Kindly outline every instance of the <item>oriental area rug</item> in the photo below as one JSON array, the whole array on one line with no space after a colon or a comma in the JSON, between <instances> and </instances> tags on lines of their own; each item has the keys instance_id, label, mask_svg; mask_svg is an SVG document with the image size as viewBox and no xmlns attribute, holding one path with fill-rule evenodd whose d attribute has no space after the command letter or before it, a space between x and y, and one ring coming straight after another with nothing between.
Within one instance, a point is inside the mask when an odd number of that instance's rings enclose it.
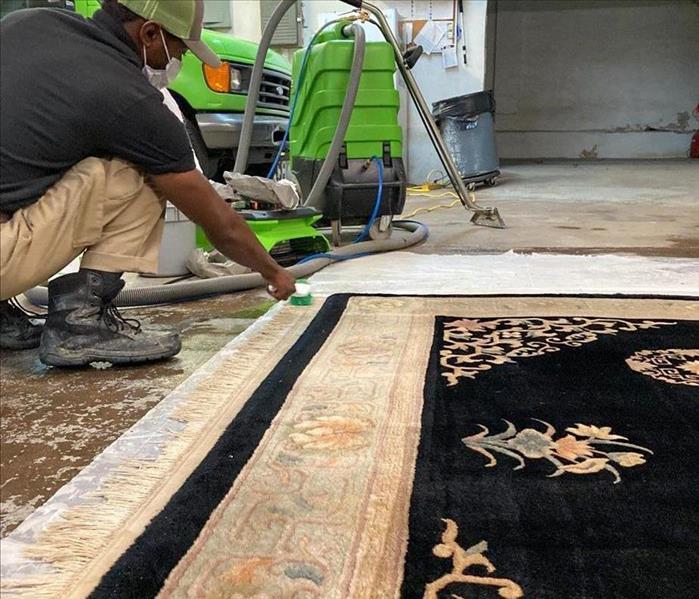
<instances>
[{"instance_id":1,"label":"oriental area rug","mask_svg":"<svg viewBox=\"0 0 699 599\"><path fill-rule=\"evenodd\" d=\"M86 475L96 488L74 501L76 485L62 495L61 506L41 524L22 526L8 547L15 556L3 579L3 597L154 597L230 599L256 598L567 599L678 599L696 596L699 537L699 303L688 299L618 297L406 297L334 295L308 308L282 307L245 343L233 347L187 388L158 434L126 433L118 466L114 455Z\"/></svg>"}]
</instances>

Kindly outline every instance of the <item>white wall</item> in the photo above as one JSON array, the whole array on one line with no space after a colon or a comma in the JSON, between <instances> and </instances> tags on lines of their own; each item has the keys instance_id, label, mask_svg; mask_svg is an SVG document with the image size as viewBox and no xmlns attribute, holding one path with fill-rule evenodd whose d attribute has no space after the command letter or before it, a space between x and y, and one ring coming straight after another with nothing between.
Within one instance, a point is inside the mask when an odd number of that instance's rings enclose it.
<instances>
[{"instance_id":1,"label":"white wall","mask_svg":"<svg viewBox=\"0 0 699 599\"><path fill-rule=\"evenodd\" d=\"M699 4L694 2L653 0L630 2L615 0L498 0L494 73L497 114L498 147L501 157L520 158L558 157L571 158L657 158L686 156L692 132L699 124L690 114L699 101Z\"/></svg>"},{"instance_id":2,"label":"white wall","mask_svg":"<svg viewBox=\"0 0 699 599\"><path fill-rule=\"evenodd\" d=\"M214 0L218 2L226 2L230 4L231 26L229 29L223 28L216 28L217 31L227 33L246 40L257 42L261 39L261 19L260 4L258 0Z\"/></svg>"},{"instance_id":3,"label":"white wall","mask_svg":"<svg viewBox=\"0 0 699 599\"><path fill-rule=\"evenodd\" d=\"M253 41L259 41L261 37L261 21L260 6L258 0L231 0L232 34L239 37Z\"/></svg>"},{"instance_id":4,"label":"white wall","mask_svg":"<svg viewBox=\"0 0 699 599\"><path fill-rule=\"evenodd\" d=\"M439 54L422 57L412 71L429 105L439 100L483 90L485 74L485 41L487 0L472 0L464 3L468 64L464 66L461 51L458 52L458 68L444 70L442 66L442 58ZM408 142L409 180L414 183L424 182L431 170L444 170L439 160L416 110L412 104L408 118L407 138ZM405 8L409 9L410 2L400 2ZM435 5L441 0L434 0Z\"/></svg>"}]
</instances>

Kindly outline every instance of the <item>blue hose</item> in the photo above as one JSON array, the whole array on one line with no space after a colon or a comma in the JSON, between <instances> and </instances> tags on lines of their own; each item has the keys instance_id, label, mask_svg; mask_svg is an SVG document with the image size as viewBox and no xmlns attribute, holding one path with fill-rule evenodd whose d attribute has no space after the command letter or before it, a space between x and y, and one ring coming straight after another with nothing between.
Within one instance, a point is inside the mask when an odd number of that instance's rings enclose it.
<instances>
[{"instance_id":1,"label":"blue hose","mask_svg":"<svg viewBox=\"0 0 699 599\"><path fill-rule=\"evenodd\" d=\"M356 238L353 243L357 243L366 239L369 235L371 227L377 218L381 206L383 193L383 177L384 179L383 161L376 156L372 156L371 160L376 162L378 169L378 188L374 206L370 218L362 232Z\"/></svg>"},{"instance_id":2,"label":"blue hose","mask_svg":"<svg viewBox=\"0 0 699 599\"><path fill-rule=\"evenodd\" d=\"M377 194L371 216L367 224L364 228L351 244L355 244L363 241L368 237L371 227L377 218L381 206L383 193L383 177L384 179L383 161L374 155L370 160L376 162L378 169L378 173L379 177ZM320 253L310 255L302 259L296 264L302 264L317 258L326 258L335 261L344 261L366 256L369 253L361 253L344 256L339 256L327 253Z\"/></svg>"},{"instance_id":3,"label":"blue hose","mask_svg":"<svg viewBox=\"0 0 699 599\"><path fill-rule=\"evenodd\" d=\"M360 252L362 253L353 254L345 256L335 255L336 254L323 253L315 254L307 256L298 262L296 264L303 264L312 260L319 258L326 258L334 262L339 262L356 259L367 256L372 254L374 252Z\"/></svg>"}]
</instances>

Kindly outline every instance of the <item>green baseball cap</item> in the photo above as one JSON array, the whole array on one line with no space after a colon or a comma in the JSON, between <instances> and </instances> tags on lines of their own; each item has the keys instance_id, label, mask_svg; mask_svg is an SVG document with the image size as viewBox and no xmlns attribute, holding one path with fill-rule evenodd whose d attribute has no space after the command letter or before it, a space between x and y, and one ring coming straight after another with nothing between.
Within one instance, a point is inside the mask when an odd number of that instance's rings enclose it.
<instances>
[{"instance_id":1,"label":"green baseball cap","mask_svg":"<svg viewBox=\"0 0 699 599\"><path fill-rule=\"evenodd\" d=\"M204 14L204 0L118 0L118 2L136 14L147 20L160 24L168 33L182 40L195 55L205 63L213 67L219 67L221 62L217 55L201 40L202 29Z\"/></svg>"}]
</instances>

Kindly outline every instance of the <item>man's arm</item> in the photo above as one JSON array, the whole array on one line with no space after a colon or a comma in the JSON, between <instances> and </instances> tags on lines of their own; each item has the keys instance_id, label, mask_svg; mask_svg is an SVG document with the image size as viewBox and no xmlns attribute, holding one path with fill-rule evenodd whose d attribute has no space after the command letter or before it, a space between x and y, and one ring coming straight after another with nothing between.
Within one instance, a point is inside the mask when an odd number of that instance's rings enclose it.
<instances>
[{"instance_id":1,"label":"man's arm","mask_svg":"<svg viewBox=\"0 0 699 599\"><path fill-rule=\"evenodd\" d=\"M242 217L223 200L199 171L194 170L189 172L154 175L150 178L156 190L186 215L189 219L202 226L208 238L217 249L227 257L260 273L273 288L271 292L276 299L282 300L288 298L294 291L294 278L274 261L259 242Z\"/></svg>"}]
</instances>

